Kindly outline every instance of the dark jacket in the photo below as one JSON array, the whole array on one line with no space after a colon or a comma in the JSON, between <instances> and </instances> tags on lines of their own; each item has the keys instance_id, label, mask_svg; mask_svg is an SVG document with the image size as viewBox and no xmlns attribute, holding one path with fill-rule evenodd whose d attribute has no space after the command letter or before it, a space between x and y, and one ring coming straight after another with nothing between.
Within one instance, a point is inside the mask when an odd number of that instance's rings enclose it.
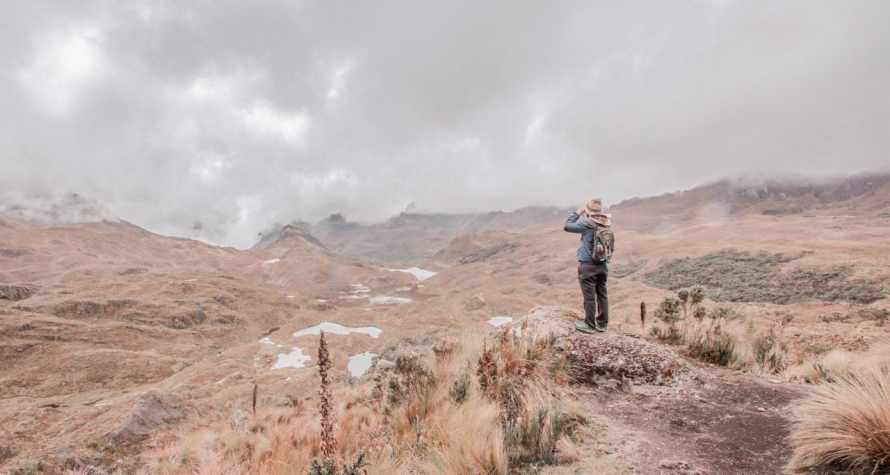
<instances>
[{"instance_id":1,"label":"dark jacket","mask_svg":"<svg viewBox=\"0 0 890 475\"><path fill-rule=\"evenodd\" d=\"M577 260L580 262L593 262L590 252L594 247L593 241L597 228L599 225L589 218L585 218L579 221L580 216L576 213L573 213L566 222L564 228L566 232L581 234L581 241L577 253Z\"/></svg>"}]
</instances>

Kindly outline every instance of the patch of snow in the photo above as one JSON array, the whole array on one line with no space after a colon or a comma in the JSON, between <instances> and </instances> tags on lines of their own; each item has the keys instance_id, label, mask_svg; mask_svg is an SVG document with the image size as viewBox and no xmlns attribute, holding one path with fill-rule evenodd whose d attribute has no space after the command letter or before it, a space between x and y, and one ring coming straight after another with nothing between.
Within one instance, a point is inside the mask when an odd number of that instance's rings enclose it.
<instances>
[{"instance_id":1,"label":"patch of snow","mask_svg":"<svg viewBox=\"0 0 890 475\"><path fill-rule=\"evenodd\" d=\"M411 286L403 286L405 287L400 287L396 289L394 289L398 292L405 292L413 290Z\"/></svg>"},{"instance_id":2,"label":"patch of snow","mask_svg":"<svg viewBox=\"0 0 890 475\"><path fill-rule=\"evenodd\" d=\"M329 299L318 298L316 299L318 302L325 303L326 303L330 301Z\"/></svg>"},{"instance_id":3,"label":"patch of snow","mask_svg":"<svg viewBox=\"0 0 890 475\"><path fill-rule=\"evenodd\" d=\"M412 274L418 281L422 281L433 276L437 274L437 272L427 270L416 267L413 267L405 269L396 269L384 268L384 270L398 272L403 272Z\"/></svg>"},{"instance_id":4,"label":"patch of snow","mask_svg":"<svg viewBox=\"0 0 890 475\"><path fill-rule=\"evenodd\" d=\"M361 299L368 298L367 294L371 294L371 289L364 285L360 284L350 284L350 291L345 293L341 293L342 297L340 298L351 299Z\"/></svg>"},{"instance_id":5,"label":"patch of snow","mask_svg":"<svg viewBox=\"0 0 890 475\"><path fill-rule=\"evenodd\" d=\"M275 344L268 336L258 340L258 343L264 344L275 345Z\"/></svg>"},{"instance_id":6,"label":"patch of snow","mask_svg":"<svg viewBox=\"0 0 890 475\"><path fill-rule=\"evenodd\" d=\"M371 304L389 305L394 304L399 304L410 303L413 299L405 297L381 296L376 296L370 299Z\"/></svg>"},{"instance_id":7,"label":"patch of snow","mask_svg":"<svg viewBox=\"0 0 890 475\"><path fill-rule=\"evenodd\" d=\"M300 368L305 367L305 363L311 359L311 355L304 355L302 348L296 347L289 353L284 353L277 355L277 360L271 369L280 369L289 367Z\"/></svg>"},{"instance_id":8,"label":"patch of snow","mask_svg":"<svg viewBox=\"0 0 890 475\"><path fill-rule=\"evenodd\" d=\"M198 280L199 279L193 278L191 279L186 279L182 282L194 282Z\"/></svg>"},{"instance_id":9,"label":"patch of snow","mask_svg":"<svg viewBox=\"0 0 890 475\"><path fill-rule=\"evenodd\" d=\"M378 356L377 354L370 352L365 352L351 356L350 357L348 367L349 370L354 377L360 377L370 368L374 357Z\"/></svg>"},{"instance_id":10,"label":"patch of snow","mask_svg":"<svg viewBox=\"0 0 890 475\"><path fill-rule=\"evenodd\" d=\"M279 258L275 258L275 259L268 260L263 263L265 264L272 264L280 262L280 260Z\"/></svg>"},{"instance_id":11,"label":"patch of snow","mask_svg":"<svg viewBox=\"0 0 890 475\"><path fill-rule=\"evenodd\" d=\"M293 295L287 295L286 297L290 299L294 299L296 297Z\"/></svg>"},{"instance_id":12,"label":"patch of snow","mask_svg":"<svg viewBox=\"0 0 890 475\"><path fill-rule=\"evenodd\" d=\"M293 334L293 337L298 337L306 335L318 335L322 331L335 334L342 335L348 334L352 332L363 333L368 335L374 338L378 338L382 331L380 328L374 327L348 327L337 323L329 322L323 322L319 324L308 328L306 328L298 331Z\"/></svg>"},{"instance_id":13,"label":"patch of snow","mask_svg":"<svg viewBox=\"0 0 890 475\"><path fill-rule=\"evenodd\" d=\"M498 327L512 322L513 321L512 317L506 316L495 316L490 319L487 322L493 326Z\"/></svg>"}]
</instances>

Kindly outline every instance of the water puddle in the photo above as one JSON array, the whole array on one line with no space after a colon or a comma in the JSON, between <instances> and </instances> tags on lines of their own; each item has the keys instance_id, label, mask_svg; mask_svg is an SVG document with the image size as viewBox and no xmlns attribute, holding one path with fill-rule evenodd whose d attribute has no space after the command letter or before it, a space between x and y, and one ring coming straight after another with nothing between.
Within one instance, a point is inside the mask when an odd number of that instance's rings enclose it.
<instances>
[{"instance_id":1,"label":"water puddle","mask_svg":"<svg viewBox=\"0 0 890 475\"><path fill-rule=\"evenodd\" d=\"M268 260L263 263L265 264L272 264L280 262L280 260L279 258L275 258L275 259Z\"/></svg>"},{"instance_id":2,"label":"water puddle","mask_svg":"<svg viewBox=\"0 0 890 475\"><path fill-rule=\"evenodd\" d=\"M412 274L418 281L422 281L433 276L437 274L437 272L427 270L416 267L413 267L405 269L396 269L384 268L384 270L398 272L403 272Z\"/></svg>"},{"instance_id":3,"label":"water puddle","mask_svg":"<svg viewBox=\"0 0 890 475\"><path fill-rule=\"evenodd\" d=\"M303 354L302 348L295 347L290 353L284 353L277 355L277 360L271 369L280 369L290 367L297 368L301 368L305 367L305 363L311 359L311 356Z\"/></svg>"},{"instance_id":4,"label":"water puddle","mask_svg":"<svg viewBox=\"0 0 890 475\"><path fill-rule=\"evenodd\" d=\"M392 305L403 304L412 302L412 299L407 297L381 296L375 296L370 299L370 303L373 305Z\"/></svg>"},{"instance_id":5,"label":"water puddle","mask_svg":"<svg viewBox=\"0 0 890 475\"><path fill-rule=\"evenodd\" d=\"M377 339L382 332L382 329L375 327L350 327L331 322L323 322L319 324L308 328L306 328L298 331L293 334L293 337L298 337L306 335L318 335L321 331L341 335L345 335L353 332L366 334Z\"/></svg>"},{"instance_id":6,"label":"water puddle","mask_svg":"<svg viewBox=\"0 0 890 475\"><path fill-rule=\"evenodd\" d=\"M498 327L512 322L513 321L512 317L506 316L495 316L490 319L487 322L493 326Z\"/></svg>"},{"instance_id":7,"label":"water puddle","mask_svg":"<svg viewBox=\"0 0 890 475\"><path fill-rule=\"evenodd\" d=\"M348 368L353 377L360 377L370 369L374 357L378 356L377 354L370 352L366 352L350 356Z\"/></svg>"}]
</instances>

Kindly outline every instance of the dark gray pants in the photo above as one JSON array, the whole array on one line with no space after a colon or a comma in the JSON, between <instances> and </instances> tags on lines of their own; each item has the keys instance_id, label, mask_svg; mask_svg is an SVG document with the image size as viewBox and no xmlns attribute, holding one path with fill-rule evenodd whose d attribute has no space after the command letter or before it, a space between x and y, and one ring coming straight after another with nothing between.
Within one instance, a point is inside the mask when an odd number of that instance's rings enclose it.
<instances>
[{"instance_id":1,"label":"dark gray pants","mask_svg":"<svg viewBox=\"0 0 890 475\"><path fill-rule=\"evenodd\" d=\"M607 328L608 324L608 304L607 287L608 267L604 264L597 264L590 262L579 262L578 275L581 288L584 300L584 308L586 316L585 321L589 326L594 327L595 323L603 328Z\"/></svg>"}]
</instances>

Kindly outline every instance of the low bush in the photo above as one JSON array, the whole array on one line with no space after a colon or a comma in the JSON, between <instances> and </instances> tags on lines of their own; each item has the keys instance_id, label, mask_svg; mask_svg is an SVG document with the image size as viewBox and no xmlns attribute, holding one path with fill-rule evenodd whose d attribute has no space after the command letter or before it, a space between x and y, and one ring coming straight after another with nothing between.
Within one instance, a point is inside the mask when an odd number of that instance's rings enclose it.
<instances>
[{"instance_id":1,"label":"low bush","mask_svg":"<svg viewBox=\"0 0 890 475\"><path fill-rule=\"evenodd\" d=\"M854 270L847 266L835 266L828 268L800 268L784 274L780 267L799 258L803 255L792 256L764 252L752 253L731 249L724 249L698 258L676 258L663 263L657 269L644 275L644 281L651 286L672 290L677 290L697 285L705 287L710 298L716 301L747 302L768 302L780 304L813 301L842 301L856 303L869 303L885 298L887 294L879 283L853 277Z\"/></svg>"},{"instance_id":2,"label":"low bush","mask_svg":"<svg viewBox=\"0 0 890 475\"><path fill-rule=\"evenodd\" d=\"M709 337L707 336L698 337L688 343L691 356L703 361L723 366L730 366L737 360L737 341L732 335L725 333Z\"/></svg>"}]
</instances>

